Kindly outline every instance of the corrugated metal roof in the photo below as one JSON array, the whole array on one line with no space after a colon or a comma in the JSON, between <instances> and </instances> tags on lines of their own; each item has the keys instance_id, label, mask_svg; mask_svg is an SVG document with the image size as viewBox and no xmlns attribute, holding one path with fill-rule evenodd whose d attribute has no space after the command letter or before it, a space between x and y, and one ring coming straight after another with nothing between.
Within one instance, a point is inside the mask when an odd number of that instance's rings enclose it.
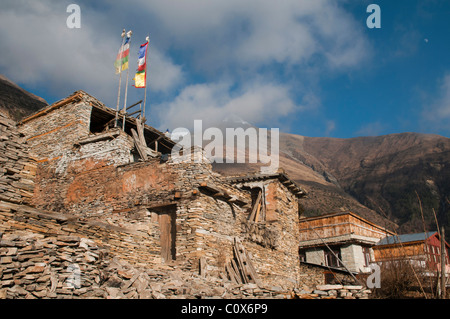
<instances>
[{"instance_id":1,"label":"corrugated metal roof","mask_svg":"<svg viewBox=\"0 0 450 319\"><path fill-rule=\"evenodd\" d=\"M376 244L378 246L392 244L403 243L419 241L423 241L431 236L437 232L435 231L431 231L433 232L426 232L410 234L397 235L393 236L389 236L384 238Z\"/></svg>"}]
</instances>

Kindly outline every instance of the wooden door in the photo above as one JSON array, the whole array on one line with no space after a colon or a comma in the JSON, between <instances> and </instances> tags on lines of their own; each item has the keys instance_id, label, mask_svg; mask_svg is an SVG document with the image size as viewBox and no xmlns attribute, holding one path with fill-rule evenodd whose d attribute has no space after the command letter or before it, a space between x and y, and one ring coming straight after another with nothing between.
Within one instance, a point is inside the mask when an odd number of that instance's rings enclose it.
<instances>
[{"instance_id":1,"label":"wooden door","mask_svg":"<svg viewBox=\"0 0 450 319\"><path fill-rule=\"evenodd\" d=\"M159 214L160 237L161 253L164 262L168 262L175 259L176 255L176 233L175 212L163 212Z\"/></svg>"}]
</instances>

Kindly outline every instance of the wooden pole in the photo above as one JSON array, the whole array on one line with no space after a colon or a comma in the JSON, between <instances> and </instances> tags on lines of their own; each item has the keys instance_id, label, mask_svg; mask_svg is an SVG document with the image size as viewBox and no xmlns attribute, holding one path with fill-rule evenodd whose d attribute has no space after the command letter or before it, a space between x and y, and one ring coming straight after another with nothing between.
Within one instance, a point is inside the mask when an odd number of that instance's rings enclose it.
<instances>
[{"instance_id":1,"label":"wooden pole","mask_svg":"<svg viewBox=\"0 0 450 319\"><path fill-rule=\"evenodd\" d=\"M118 116L120 100L121 79L122 73L122 64L120 64L119 71L119 80L118 93L117 100L116 111L115 122L114 127L117 127L118 121ZM124 28L121 35L122 39L122 43L120 49L120 60L122 63L122 57L124 42L126 33Z\"/></svg>"},{"instance_id":2,"label":"wooden pole","mask_svg":"<svg viewBox=\"0 0 450 319\"><path fill-rule=\"evenodd\" d=\"M125 131L125 127L126 113L127 93L128 86L129 72L129 66L127 69L127 76L126 80L125 95L124 101L123 114L123 128L122 126L123 131ZM131 30L127 33L127 37L129 37L130 38L128 43L131 43L131 38L132 32Z\"/></svg>"},{"instance_id":3,"label":"wooden pole","mask_svg":"<svg viewBox=\"0 0 450 319\"><path fill-rule=\"evenodd\" d=\"M126 114L126 110L127 94L128 83L129 71L129 67L127 70L127 77L126 81L125 96L124 100L123 115L123 121L122 130L125 131L125 126Z\"/></svg>"},{"instance_id":4,"label":"wooden pole","mask_svg":"<svg viewBox=\"0 0 450 319\"><path fill-rule=\"evenodd\" d=\"M149 42L149 36L146 37L147 45L147 49L145 55L145 69L146 67L145 74L145 83L144 94L143 111L141 117L142 123L145 123L146 119L145 112L146 101L147 93L147 79L146 81L147 73L147 66L148 60L147 62L147 57Z\"/></svg>"},{"instance_id":5,"label":"wooden pole","mask_svg":"<svg viewBox=\"0 0 450 319\"><path fill-rule=\"evenodd\" d=\"M446 293L446 286L445 288L446 282L446 276L445 265L446 255L445 234L445 230L443 226L442 225L440 234L441 248L441 279L440 285L441 287L441 299L445 299Z\"/></svg>"}]
</instances>

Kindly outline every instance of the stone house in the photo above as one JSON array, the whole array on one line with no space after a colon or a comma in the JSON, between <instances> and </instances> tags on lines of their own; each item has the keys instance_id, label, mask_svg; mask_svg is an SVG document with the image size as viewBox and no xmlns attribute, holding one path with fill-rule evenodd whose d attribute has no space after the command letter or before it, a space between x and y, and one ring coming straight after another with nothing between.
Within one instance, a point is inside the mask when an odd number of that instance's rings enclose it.
<instances>
[{"instance_id":1,"label":"stone house","mask_svg":"<svg viewBox=\"0 0 450 319\"><path fill-rule=\"evenodd\" d=\"M331 270L345 270L356 273L370 273L369 264L375 260L374 255L373 246L388 234L393 234L392 232L361 217L351 212L337 212L314 217L301 218L299 224L300 240L299 247L300 261L306 264L323 266Z\"/></svg>"},{"instance_id":2,"label":"stone house","mask_svg":"<svg viewBox=\"0 0 450 319\"><path fill-rule=\"evenodd\" d=\"M116 112L85 92L79 91L22 120L18 128L25 138L35 167L34 192L28 201L32 207L72 216L86 225L106 227L114 231L93 235L97 243L107 247L113 253L136 265L149 267L153 264L169 263L175 261L182 264L184 269L210 274L239 282L281 286L286 288L298 286L300 268L298 260L298 204L305 192L283 173L228 178L214 172L201 149L194 147L191 160L174 160L169 154L175 143L159 131L128 115L121 114L116 126Z\"/></svg>"}]
</instances>

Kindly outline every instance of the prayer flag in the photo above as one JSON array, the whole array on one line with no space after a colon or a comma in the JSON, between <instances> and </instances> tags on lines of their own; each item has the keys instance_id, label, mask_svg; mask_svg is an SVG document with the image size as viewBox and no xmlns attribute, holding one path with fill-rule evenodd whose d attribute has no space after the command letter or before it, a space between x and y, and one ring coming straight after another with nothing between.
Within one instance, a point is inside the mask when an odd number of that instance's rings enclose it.
<instances>
[{"instance_id":1,"label":"prayer flag","mask_svg":"<svg viewBox=\"0 0 450 319\"><path fill-rule=\"evenodd\" d=\"M129 44L131 36L130 34L127 34L126 39L124 43L121 47L118 54L115 62L114 65L116 69L116 74L118 74L127 69L128 69L128 64L129 48Z\"/></svg>"},{"instance_id":2,"label":"prayer flag","mask_svg":"<svg viewBox=\"0 0 450 319\"><path fill-rule=\"evenodd\" d=\"M148 46L149 42L147 41L146 43L141 45L139 50L138 57L138 68L136 74L134 78L135 82L135 87L138 88L145 88L146 86L146 58Z\"/></svg>"}]
</instances>

